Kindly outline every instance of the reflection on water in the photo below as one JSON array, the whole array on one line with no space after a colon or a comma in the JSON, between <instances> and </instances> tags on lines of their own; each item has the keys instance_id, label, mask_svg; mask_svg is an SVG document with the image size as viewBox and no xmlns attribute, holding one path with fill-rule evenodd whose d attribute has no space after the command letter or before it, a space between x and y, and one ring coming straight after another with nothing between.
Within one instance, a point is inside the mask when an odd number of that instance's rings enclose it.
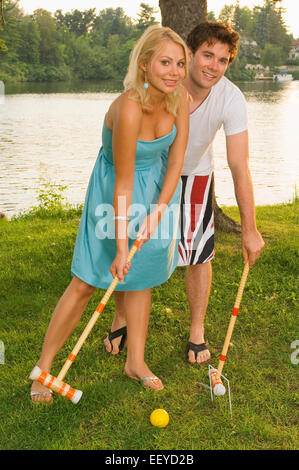
<instances>
[{"instance_id":1,"label":"reflection on water","mask_svg":"<svg viewBox=\"0 0 299 470\"><path fill-rule=\"evenodd\" d=\"M251 82L238 84L244 93L248 104L249 131L250 141L250 166L254 185L256 205L286 202L293 198L296 184L298 189L298 181L299 167L298 163L299 149L298 115L299 103L299 81L286 83L264 82L251 83ZM225 138L222 130L217 136L214 147L215 153L216 178L218 201L225 204L235 204L233 187L226 182L231 178L224 153L225 145Z\"/></svg>"},{"instance_id":2,"label":"reflection on water","mask_svg":"<svg viewBox=\"0 0 299 470\"><path fill-rule=\"evenodd\" d=\"M45 94L54 93L93 93L104 92L109 93L120 92L122 89L122 81L116 80L92 81L76 80L78 81L35 83L36 82L30 83L26 82L22 83L7 85L6 88L6 94L35 93L33 94L42 93L47 93Z\"/></svg>"},{"instance_id":3,"label":"reflection on water","mask_svg":"<svg viewBox=\"0 0 299 470\"><path fill-rule=\"evenodd\" d=\"M22 84L6 87L5 105L0 105L0 210L12 215L30 207L36 203L39 190L47 181L68 185L68 190L64 193L70 203L83 203L88 182L101 142L101 130L104 116L110 104L120 91L121 82L109 81L103 83L91 82L83 82L44 84ZM299 80L285 84L269 82L250 82L238 84L245 94L248 104L250 140L250 164L254 185L257 205L277 203L290 200L294 194L295 184L298 177L298 154L299 142L298 121L299 97ZM230 173L225 156L225 137L221 130L215 141L216 191L219 204L236 205Z\"/></svg>"}]
</instances>

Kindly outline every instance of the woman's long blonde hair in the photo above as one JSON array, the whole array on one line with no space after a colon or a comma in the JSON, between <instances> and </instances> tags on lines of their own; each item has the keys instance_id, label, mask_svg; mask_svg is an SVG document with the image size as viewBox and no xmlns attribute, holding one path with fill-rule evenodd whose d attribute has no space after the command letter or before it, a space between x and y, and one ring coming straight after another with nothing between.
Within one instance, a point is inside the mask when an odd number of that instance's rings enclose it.
<instances>
[{"instance_id":1,"label":"woman's long blonde hair","mask_svg":"<svg viewBox=\"0 0 299 470\"><path fill-rule=\"evenodd\" d=\"M141 66L146 64L150 64L151 61L161 48L166 41L171 41L182 46L184 52L185 66L185 76L187 76L188 70L188 53L186 44L180 36L171 29L167 27L163 27L159 25L155 25L147 28L136 44L131 53L128 71L123 83L126 91L130 90L132 91L131 98L141 103L142 107L146 109L149 98L149 93L144 86L145 80L145 73ZM165 95L166 110L175 116L176 114L180 99L180 87L177 87L172 93Z\"/></svg>"}]
</instances>

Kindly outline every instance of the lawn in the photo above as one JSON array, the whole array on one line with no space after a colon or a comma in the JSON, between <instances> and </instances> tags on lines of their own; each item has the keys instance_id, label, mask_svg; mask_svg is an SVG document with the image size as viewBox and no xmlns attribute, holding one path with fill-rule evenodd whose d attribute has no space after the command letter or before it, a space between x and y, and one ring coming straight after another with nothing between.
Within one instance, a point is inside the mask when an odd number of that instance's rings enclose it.
<instances>
[{"instance_id":1,"label":"lawn","mask_svg":"<svg viewBox=\"0 0 299 470\"><path fill-rule=\"evenodd\" d=\"M208 383L207 365L193 366L186 362L189 316L184 283L185 268L178 268L166 284L153 289L153 298L146 352L146 359L154 372L162 378L165 388L157 393L145 389L124 375L125 352L115 357L104 352L103 343L113 317L114 301L110 300L66 377L67 382L85 393L77 406L57 395L51 405L31 404L29 397L30 382L28 376L38 358L45 331L56 303L71 279L70 264L81 210L36 211L30 215L0 222L0 338L5 348L5 359L0 366L0 448L8 450L95 450L130 450L285 449L298 449L298 396L295 389L298 376L298 361L293 341L299 340L298 321L298 200L292 203L274 206L257 207L258 226L264 237L266 246L261 257L249 274L240 309L223 372L230 380L232 399L232 419L229 410L227 395L211 400L209 392L197 382ZM206 321L206 338L212 355L211 364L217 366L242 272L241 240L239 236L216 233L216 256L213 262L213 283ZM52 372L56 376L99 302L104 291L97 291L91 300L77 328L57 357ZM164 430L152 426L148 418L155 408L165 408L170 416L169 424ZM238 219L237 208L225 208L226 213Z\"/></svg>"}]
</instances>

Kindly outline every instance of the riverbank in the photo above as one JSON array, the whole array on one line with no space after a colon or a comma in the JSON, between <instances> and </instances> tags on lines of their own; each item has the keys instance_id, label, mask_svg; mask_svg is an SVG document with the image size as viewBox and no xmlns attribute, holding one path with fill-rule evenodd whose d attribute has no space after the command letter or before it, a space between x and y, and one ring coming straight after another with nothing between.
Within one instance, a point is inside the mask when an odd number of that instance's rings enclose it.
<instances>
[{"instance_id":1,"label":"riverbank","mask_svg":"<svg viewBox=\"0 0 299 470\"><path fill-rule=\"evenodd\" d=\"M299 440L297 427L294 376L298 368L293 342L298 339L295 313L298 277L298 198L293 203L274 206L257 207L258 226L266 241L264 252L249 275L223 373L230 379L233 419L230 418L227 396L216 398L212 404L208 390L198 387L197 382L208 383L207 366L194 367L186 363L189 316L184 285L185 268L178 268L167 283L154 289L146 357L153 371L163 379L165 389L158 393L151 392L123 375L125 356L113 357L104 353L102 342L110 326L115 302L111 299L67 376L67 381L85 392L77 406L57 395L52 406L30 404L28 376L38 357L44 334L56 302L71 279L70 264L82 208L65 210L61 207L51 210L37 209L28 214L0 223L0 271L1 297L0 338L5 348L5 363L1 364L0 449L105 449L159 449L297 449ZM206 322L206 336L212 355L211 364L217 366L242 271L241 240L239 236L216 233L216 256L213 262L214 275ZM57 374L96 307L103 293L99 290L91 300L79 325L56 359L53 373ZM156 408L164 408L170 413L170 423L166 429L154 428L149 421L150 413ZM237 207L225 208L225 212L237 219Z\"/></svg>"},{"instance_id":2,"label":"riverbank","mask_svg":"<svg viewBox=\"0 0 299 470\"><path fill-rule=\"evenodd\" d=\"M31 88L35 90L40 89L41 93L45 90L53 90L54 93L57 89L61 92L64 88L68 94L73 88L81 84L84 90L89 87L91 90L99 88L99 83L104 84L106 92L121 92L123 89L123 79L112 78L108 80L90 79L85 80L79 77L73 76L69 73L63 72L55 78L50 78L46 80L33 80L32 78L24 79L18 79L18 76L14 75L0 75L0 79L4 84L6 93L9 94L16 93L20 93L25 89L27 93ZM261 80L255 78L257 73L243 69L237 76L227 74L228 78L235 83L244 82L257 82ZM288 66L288 72L293 75L293 80L299 80L299 72L298 68ZM272 75L277 72L273 68L268 80L272 81ZM277 71L279 74L279 69Z\"/></svg>"}]
</instances>

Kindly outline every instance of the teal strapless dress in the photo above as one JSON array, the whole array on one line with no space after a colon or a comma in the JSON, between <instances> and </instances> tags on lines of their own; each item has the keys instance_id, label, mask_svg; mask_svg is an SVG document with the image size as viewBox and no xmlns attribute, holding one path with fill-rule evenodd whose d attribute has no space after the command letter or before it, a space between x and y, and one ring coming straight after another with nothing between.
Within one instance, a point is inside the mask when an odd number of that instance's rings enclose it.
<instances>
[{"instance_id":1,"label":"teal strapless dress","mask_svg":"<svg viewBox=\"0 0 299 470\"><path fill-rule=\"evenodd\" d=\"M112 140L112 132L104 122L102 134L102 146L100 150L89 182L83 211L76 240L71 269L71 273L90 285L100 288L107 289L113 279L109 269L116 255L116 246L113 213L113 197L115 181L115 171L113 163ZM168 280L177 265L178 259L179 225L179 209L181 189L180 181L174 195L164 215L154 236L137 251L132 261L131 267L123 283L118 283L116 290L121 291L135 291L150 288L161 284ZM129 249L134 242L139 228L146 215L152 211L159 198L165 176L169 146L171 145L176 135L176 129L175 125L170 133L153 141L144 141L138 140L136 150L134 182L132 201L131 219L129 225Z\"/></svg>"}]
</instances>

